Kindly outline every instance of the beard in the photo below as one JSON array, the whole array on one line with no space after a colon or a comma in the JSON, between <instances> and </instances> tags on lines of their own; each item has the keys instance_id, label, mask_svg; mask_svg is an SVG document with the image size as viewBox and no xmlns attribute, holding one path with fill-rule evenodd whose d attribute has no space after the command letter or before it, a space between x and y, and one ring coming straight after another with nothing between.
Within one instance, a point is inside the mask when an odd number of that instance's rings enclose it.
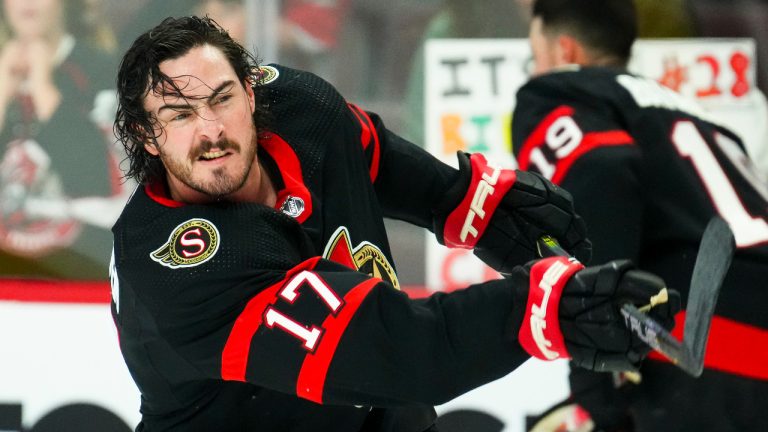
<instances>
[{"instance_id":1,"label":"beard","mask_svg":"<svg viewBox=\"0 0 768 432\"><path fill-rule=\"evenodd\" d=\"M191 151L186 161L177 160L161 152L160 156L168 172L188 187L198 192L209 196L215 200L220 200L242 188L248 178L256 156L257 148L257 138L254 132L250 145L246 146L243 153L243 146L234 141L224 138L215 143L208 141L201 142L199 146ZM217 148L224 151L231 150L234 155L241 154L244 166L234 170L225 166L221 166L210 171L210 175L205 179L197 177L193 174L193 165L200 159L201 155L213 148Z\"/></svg>"}]
</instances>

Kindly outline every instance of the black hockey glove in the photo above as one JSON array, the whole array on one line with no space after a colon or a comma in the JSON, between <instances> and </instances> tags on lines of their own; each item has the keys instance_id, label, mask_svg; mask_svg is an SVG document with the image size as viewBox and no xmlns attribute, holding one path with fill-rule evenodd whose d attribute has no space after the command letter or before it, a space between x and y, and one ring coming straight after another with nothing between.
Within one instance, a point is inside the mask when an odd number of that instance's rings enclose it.
<instances>
[{"instance_id":1,"label":"black hockey glove","mask_svg":"<svg viewBox=\"0 0 768 432\"><path fill-rule=\"evenodd\" d=\"M586 268L579 262L562 257L554 257L534 261L515 271L511 277L527 278L528 284L518 283L517 301L527 304L518 334L518 342L530 354L540 359L551 360L562 358L572 358L572 364L594 371L632 371L637 369L641 361L650 351L650 347L634 332L629 329L620 310L622 304L631 303L639 307L644 306L665 287L664 281L652 274L633 269L629 261L613 261L603 265ZM674 314L680 310L680 296L675 290L668 290L668 301L650 308L649 315L670 330L674 325Z\"/></svg>"},{"instance_id":2,"label":"black hockey glove","mask_svg":"<svg viewBox=\"0 0 768 432\"><path fill-rule=\"evenodd\" d=\"M578 259L587 263L591 256L591 244L586 238L586 227L582 219L575 213L571 194L537 174L518 170L506 170L489 165L482 155L458 152L460 178L446 193L444 199L435 212L435 233L440 243L449 247L470 249L489 266L504 274L510 273L515 266L523 264L538 257L536 242L542 235L547 234L557 238L563 247Z\"/></svg>"}]
</instances>

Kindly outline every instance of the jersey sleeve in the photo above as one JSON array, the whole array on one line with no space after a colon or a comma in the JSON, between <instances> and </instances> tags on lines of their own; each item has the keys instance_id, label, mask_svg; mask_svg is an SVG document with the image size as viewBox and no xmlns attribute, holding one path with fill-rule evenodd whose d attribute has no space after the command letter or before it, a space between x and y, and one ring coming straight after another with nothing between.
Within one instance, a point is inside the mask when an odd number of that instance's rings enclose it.
<instances>
[{"instance_id":1,"label":"jersey sleeve","mask_svg":"<svg viewBox=\"0 0 768 432\"><path fill-rule=\"evenodd\" d=\"M470 389L504 375L527 358L506 335L505 320L511 310L511 291L500 282L450 295L438 295L426 300L412 300L388 284L326 261L319 260L307 262L287 273L286 277L260 294L261 299L251 299L233 328L224 347L222 362L222 378L245 381L269 387L320 403L386 406L419 403L435 404L444 402ZM486 367L477 367L477 358L488 359ZM495 305L490 302L498 302L509 307Z\"/></svg>"},{"instance_id":2,"label":"jersey sleeve","mask_svg":"<svg viewBox=\"0 0 768 432\"><path fill-rule=\"evenodd\" d=\"M290 221L278 220L267 227L252 217L242 218L235 212L210 211L196 216L217 229L218 247L210 259L194 263L184 260L185 252L201 251L200 227L180 220L183 232L156 224L138 225L133 229L115 228L133 238L147 230L165 233L152 235L160 245L126 244L117 235L113 276L113 292L119 292L114 309L123 350L133 374L153 374L175 383L215 380L243 381L324 404L391 406L416 403L438 404L511 371L529 357L515 341L516 330L509 330L510 316L514 314L512 281L493 281L451 294L439 294L417 301L384 282L318 257L305 257L301 264L286 267L284 263L303 257ZM164 259L176 263L176 268L162 264L162 249L168 231L178 233L177 256ZM249 248L256 237L266 249Z\"/></svg>"},{"instance_id":3,"label":"jersey sleeve","mask_svg":"<svg viewBox=\"0 0 768 432\"><path fill-rule=\"evenodd\" d=\"M643 213L642 186L637 178L641 169L641 154L634 138L621 123L608 104L600 105L590 101L588 96L559 91L551 85L533 80L519 90L512 122L513 147L520 169L538 172L573 194L576 211L587 222L587 234L593 245L593 262L604 262L617 257L637 260L642 227Z\"/></svg>"},{"instance_id":4,"label":"jersey sleeve","mask_svg":"<svg viewBox=\"0 0 768 432\"><path fill-rule=\"evenodd\" d=\"M354 120L362 128L361 141L369 167L371 180L374 184L378 198L385 216L409 222L427 229L433 230L433 212L443 194L458 178L458 171L442 162L420 147L408 141L386 128L381 118L376 114L368 112L353 104L348 104Z\"/></svg>"}]
</instances>

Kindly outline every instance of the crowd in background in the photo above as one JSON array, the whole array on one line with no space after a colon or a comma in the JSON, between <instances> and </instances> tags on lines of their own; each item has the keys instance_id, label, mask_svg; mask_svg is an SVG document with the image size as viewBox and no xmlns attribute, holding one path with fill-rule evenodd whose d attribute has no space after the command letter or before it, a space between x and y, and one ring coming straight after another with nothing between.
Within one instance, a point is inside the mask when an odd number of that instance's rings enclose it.
<instances>
[{"instance_id":1,"label":"crowd in background","mask_svg":"<svg viewBox=\"0 0 768 432\"><path fill-rule=\"evenodd\" d=\"M382 115L389 127L417 143L423 143L423 43L430 38L506 38L527 36L530 0L493 0L471 1L432 0L260 0L232 0L138 0L129 2L114 0L6 0L0 13L0 155L0 273L9 276L36 276L87 279L106 278L106 266L111 245L109 227L131 186L121 180L119 168L121 156L111 135L111 97L117 61L136 35L157 23L162 16L208 13L248 46L253 46L248 24L270 22L277 48L273 58L264 59L316 72L336 86L346 98ZM638 0L640 37L753 37L757 44L757 59L768 58L765 21L768 16L768 0ZM424 284L423 232L393 223L392 246L404 284ZM277 16L255 18L247 14L270 2ZM764 90L768 84L768 69L758 61L758 85Z\"/></svg>"},{"instance_id":2,"label":"crowd in background","mask_svg":"<svg viewBox=\"0 0 768 432\"><path fill-rule=\"evenodd\" d=\"M254 0L257 14L262 4L274 2L278 14L275 38L280 42L277 58L264 59L315 72L331 82L347 97L386 114L395 130L402 130L401 125L411 122L412 116L404 110L403 100L408 96L412 70L420 67L419 59L424 40L435 38L505 38L526 36L530 0L487 0L471 2L448 0L394 0L387 2L371 0ZM688 37L753 37L757 41L758 59L768 55L763 18L768 17L768 0L670 0L662 2L655 0L637 0L639 16L639 33L641 38ZM131 2L112 0L81 0L86 4L83 22L93 22L94 34L118 56L141 30L149 27L162 17L196 13L209 13L249 46L246 31L248 20L245 0L138 0ZM768 85L768 71L759 63L758 80L762 90Z\"/></svg>"}]
</instances>

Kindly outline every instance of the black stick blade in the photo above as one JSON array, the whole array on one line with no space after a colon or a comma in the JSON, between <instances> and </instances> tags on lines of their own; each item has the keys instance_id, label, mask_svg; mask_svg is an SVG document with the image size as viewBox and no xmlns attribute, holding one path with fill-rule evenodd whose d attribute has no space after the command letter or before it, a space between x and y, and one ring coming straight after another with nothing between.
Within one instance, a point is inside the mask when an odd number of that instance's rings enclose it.
<instances>
[{"instance_id":1,"label":"black stick blade","mask_svg":"<svg viewBox=\"0 0 768 432\"><path fill-rule=\"evenodd\" d=\"M704 356L713 315L720 289L730 266L735 248L735 241L734 236L728 224L722 218L714 217L708 224L703 235L693 272L686 309L683 344L690 357L689 361L694 376L700 376L703 370Z\"/></svg>"}]
</instances>

